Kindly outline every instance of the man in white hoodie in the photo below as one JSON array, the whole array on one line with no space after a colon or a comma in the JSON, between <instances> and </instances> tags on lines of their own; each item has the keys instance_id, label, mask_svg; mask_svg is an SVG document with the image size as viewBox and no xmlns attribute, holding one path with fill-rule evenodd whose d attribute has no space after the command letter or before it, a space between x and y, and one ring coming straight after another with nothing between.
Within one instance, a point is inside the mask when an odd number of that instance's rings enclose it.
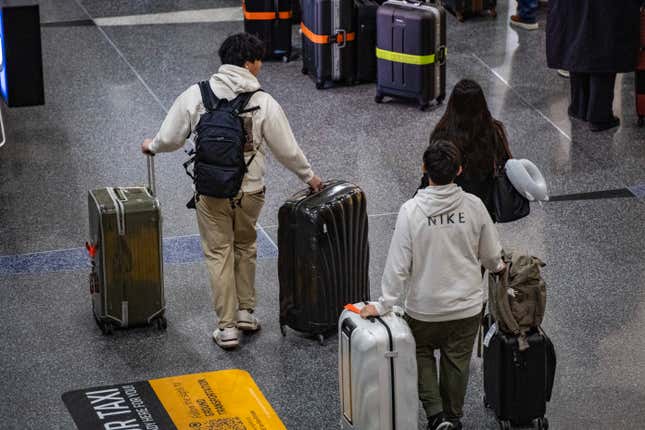
<instances>
[{"instance_id":1,"label":"man in white hoodie","mask_svg":"<svg viewBox=\"0 0 645 430\"><path fill-rule=\"evenodd\" d=\"M297 143L282 108L270 94L260 91L260 84L256 77L260 72L264 50L263 42L246 32L229 36L222 44L219 53L222 65L205 86L206 94L230 101L244 93L253 93L241 114L244 131L244 161L247 165L238 194L232 198L221 198L204 195L196 196L196 214L214 299L214 308L219 319L217 328L213 333L214 341L224 349L233 348L239 345L238 330L256 331L261 327L253 312L256 306L255 289L256 249L256 223L263 205L265 188L264 181L266 153L269 148L278 161L317 191L321 188L321 179L314 175L309 163ZM195 133L198 125L205 131L200 121L206 110L200 85L193 85L181 94L174 102L154 139L146 139L142 145L142 152L149 154L179 150L191 134Z\"/></svg>"},{"instance_id":2,"label":"man in white hoodie","mask_svg":"<svg viewBox=\"0 0 645 430\"><path fill-rule=\"evenodd\" d=\"M504 269L497 231L482 201L476 196L466 193L452 181L461 171L460 153L452 142L439 140L430 144L423 157L423 169L430 179L429 186L419 191L414 198L404 203L399 212L382 279L382 296L378 302L364 307L360 314L365 317L383 314L404 298L405 316L416 340L419 383L419 394L429 421L429 429L461 429L460 419L463 415L463 407L468 381L470 360L484 302L481 265L494 273ZM435 349L440 349L440 378L438 377L434 353Z\"/></svg>"}]
</instances>

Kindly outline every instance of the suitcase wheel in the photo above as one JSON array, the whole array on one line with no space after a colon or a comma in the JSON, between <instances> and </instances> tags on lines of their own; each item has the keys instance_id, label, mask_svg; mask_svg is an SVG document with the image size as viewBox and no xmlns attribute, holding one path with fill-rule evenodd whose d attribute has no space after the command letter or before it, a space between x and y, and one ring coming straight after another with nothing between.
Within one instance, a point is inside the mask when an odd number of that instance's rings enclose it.
<instances>
[{"instance_id":1,"label":"suitcase wheel","mask_svg":"<svg viewBox=\"0 0 645 430\"><path fill-rule=\"evenodd\" d=\"M506 420L499 420L498 422L498 426L499 430L511 430L512 427L511 426L510 421Z\"/></svg>"},{"instance_id":2,"label":"suitcase wheel","mask_svg":"<svg viewBox=\"0 0 645 430\"><path fill-rule=\"evenodd\" d=\"M322 334L318 334L317 337L319 343L322 347L324 344L324 335Z\"/></svg>"},{"instance_id":3,"label":"suitcase wheel","mask_svg":"<svg viewBox=\"0 0 645 430\"><path fill-rule=\"evenodd\" d=\"M644 118L643 116L639 116L637 123L638 126L641 127L642 127L645 121L644 122Z\"/></svg>"},{"instance_id":4,"label":"suitcase wheel","mask_svg":"<svg viewBox=\"0 0 645 430\"><path fill-rule=\"evenodd\" d=\"M436 100L437 104L441 104L444 100L445 99L445 95L440 95L440 96L436 98Z\"/></svg>"},{"instance_id":5,"label":"suitcase wheel","mask_svg":"<svg viewBox=\"0 0 645 430\"><path fill-rule=\"evenodd\" d=\"M285 325L280 325L280 331L283 337L286 337L286 329Z\"/></svg>"},{"instance_id":6,"label":"suitcase wheel","mask_svg":"<svg viewBox=\"0 0 645 430\"><path fill-rule=\"evenodd\" d=\"M110 322L99 322L99 326L101 330L104 335L112 335L114 331L114 325Z\"/></svg>"},{"instance_id":7,"label":"suitcase wheel","mask_svg":"<svg viewBox=\"0 0 645 430\"><path fill-rule=\"evenodd\" d=\"M545 418L538 418L533 421L533 427L537 430L548 430L549 426L548 420Z\"/></svg>"},{"instance_id":8,"label":"suitcase wheel","mask_svg":"<svg viewBox=\"0 0 645 430\"><path fill-rule=\"evenodd\" d=\"M374 99L376 103L378 103L379 104L383 102L383 97L384 99L383 95L377 94Z\"/></svg>"},{"instance_id":9,"label":"suitcase wheel","mask_svg":"<svg viewBox=\"0 0 645 430\"><path fill-rule=\"evenodd\" d=\"M308 72L307 68L303 67L301 70L301 71L303 75L307 75L308 73Z\"/></svg>"},{"instance_id":10,"label":"suitcase wheel","mask_svg":"<svg viewBox=\"0 0 645 430\"><path fill-rule=\"evenodd\" d=\"M316 84L316 89L320 90L324 88L324 82L322 81L317 81Z\"/></svg>"},{"instance_id":11,"label":"suitcase wheel","mask_svg":"<svg viewBox=\"0 0 645 430\"><path fill-rule=\"evenodd\" d=\"M165 317L159 317L154 320L154 325L156 329L161 330L166 330L167 328L167 319L166 321Z\"/></svg>"},{"instance_id":12,"label":"suitcase wheel","mask_svg":"<svg viewBox=\"0 0 645 430\"><path fill-rule=\"evenodd\" d=\"M426 111L430 106L431 105L427 102L419 104L419 109L422 111Z\"/></svg>"}]
</instances>

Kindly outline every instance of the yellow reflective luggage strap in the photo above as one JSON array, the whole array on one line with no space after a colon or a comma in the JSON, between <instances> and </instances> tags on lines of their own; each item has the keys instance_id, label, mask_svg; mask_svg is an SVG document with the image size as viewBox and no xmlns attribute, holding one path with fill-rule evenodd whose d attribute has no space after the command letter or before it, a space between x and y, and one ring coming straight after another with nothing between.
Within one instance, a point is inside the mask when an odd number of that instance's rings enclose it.
<instances>
[{"instance_id":1,"label":"yellow reflective luggage strap","mask_svg":"<svg viewBox=\"0 0 645 430\"><path fill-rule=\"evenodd\" d=\"M427 65L435 63L435 54L423 55L417 55L400 53L382 49L377 47L376 50L376 56L381 59L394 62L416 65Z\"/></svg>"}]
</instances>

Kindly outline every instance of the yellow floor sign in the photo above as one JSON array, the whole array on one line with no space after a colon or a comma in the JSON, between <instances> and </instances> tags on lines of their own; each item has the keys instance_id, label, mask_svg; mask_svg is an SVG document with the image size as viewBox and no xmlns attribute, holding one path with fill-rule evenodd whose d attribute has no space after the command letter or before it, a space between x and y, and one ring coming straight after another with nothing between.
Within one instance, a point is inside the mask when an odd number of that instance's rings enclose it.
<instances>
[{"instance_id":1,"label":"yellow floor sign","mask_svg":"<svg viewBox=\"0 0 645 430\"><path fill-rule=\"evenodd\" d=\"M212 372L178 376L139 382L79 390L65 393L63 399L79 430L264 430L287 430L249 374L241 370L225 370Z\"/></svg>"}]
</instances>

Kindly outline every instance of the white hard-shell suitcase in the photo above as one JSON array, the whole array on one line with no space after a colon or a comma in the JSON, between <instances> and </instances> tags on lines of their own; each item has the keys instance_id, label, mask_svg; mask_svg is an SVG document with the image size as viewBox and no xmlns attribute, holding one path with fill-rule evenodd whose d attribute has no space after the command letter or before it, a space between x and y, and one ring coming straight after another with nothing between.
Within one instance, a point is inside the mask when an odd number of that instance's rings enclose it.
<instances>
[{"instance_id":1,"label":"white hard-shell suitcase","mask_svg":"<svg viewBox=\"0 0 645 430\"><path fill-rule=\"evenodd\" d=\"M418 426L418 403L416 348L413 336L399 309L377 318L363 319L356 313L364 304L347 305L339 320L339 377L341 408L341 427L345 429L366 430L416 430Z\"/></svg>"}]
</instances>

